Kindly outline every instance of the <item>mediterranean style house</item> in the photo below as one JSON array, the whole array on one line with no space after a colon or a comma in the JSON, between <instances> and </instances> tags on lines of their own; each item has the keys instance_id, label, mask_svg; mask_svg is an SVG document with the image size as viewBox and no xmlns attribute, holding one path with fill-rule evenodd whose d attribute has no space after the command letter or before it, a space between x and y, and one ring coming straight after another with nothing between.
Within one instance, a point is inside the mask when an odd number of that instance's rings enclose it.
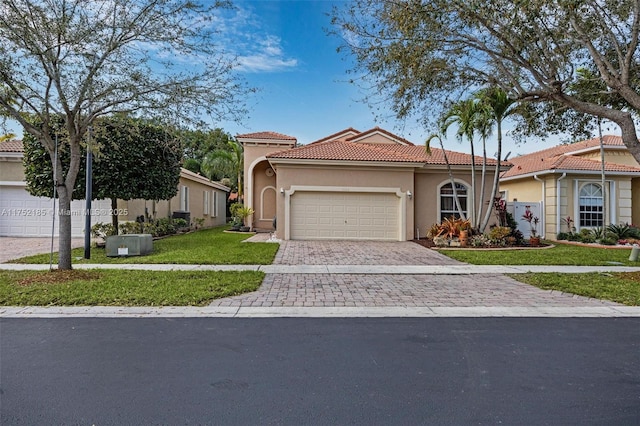
<instances>
[{"instance_id":1,"label":"mediterranean style house","mask_svg":"<svg viewBox=\"0 0 640 426\"><path fill-rule=\"evenodd\" d=\"M27 192L23 164L23 148L22 141L14 140L0 143L0 236L23 236L27 237L50 236L53 232L57 235L57 220L53 216L53 199L33 196ZM226 221L226 199L230 188L182 168L176 196L169 200L154 201L150 200L118 200L119 221L134 221L139 216L149 216L158 218L175 216L189 217L192 222L196 218L204 218L203 226L207 227L224 225ZM85 200L72 201L71 213L72 217L72 237L83 237L85 218ZM99 222L111 223L111 200L94 200L92 204L92 225Z\"/></svg>"},{"instance_id":2,"label":"mediterranean style house","mask_svg":"<svg viewBox=\"0 0 640 426\"><path fill-rule=\"evenodd\" d=\"M349 128L303 146L297 146L297 138L274 132L262 132L237 135L237 140L244 146L245 204L255 210L250 222L253 229L274 231L277 238L287 240L304 239L379 240L404 241L425 235L432 225L455 213L452 184L449 177L444 157L445 152L450 163L463 209L467 209L467 198L471 198L471 155L432 148L428 154L424 145L418 147L409 141L383 129L377 127L363 132ZM489 201L495 160L487 160L491 171L485 187L485 206ZM483 158L475 157L475 164L480 165ZM480 198L479 184L474 197ZM506 163L501 170L505 170L510 166ZM476 176L480 180L480 166Z\"/></svg>"},{"instance_id":3,"label":"mediterranean style house","mask_svg":"<svg viewBox=\"0 0 640 426\"><path fill-rule=\"evenodd\" d=\"M566 145L561 145L517 157L510 160L513 166L500 177L500 191L505 199L519 206L530 204L540 206L540 219L541 227L538 231L546 238L555 239L558 232L567 232L566 218L570 217L576 229L603 227L609 224L640 224L640 166L624 145L620 136L603 136L604 168L605 173L604 186L602 182L602 164L599 138Z\"/></svg>"}]
</instances>

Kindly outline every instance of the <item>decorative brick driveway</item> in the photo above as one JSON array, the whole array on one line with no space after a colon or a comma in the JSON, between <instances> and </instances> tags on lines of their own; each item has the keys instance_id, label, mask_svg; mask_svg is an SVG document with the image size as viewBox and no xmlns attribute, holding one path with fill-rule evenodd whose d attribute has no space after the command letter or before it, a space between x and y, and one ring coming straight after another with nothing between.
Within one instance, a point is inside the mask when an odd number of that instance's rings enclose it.
<instances>
[{"instance_id":1,"label":"decorative brick driveway","mask_svg":"<svg viewBox=\"0 0 640 426\"><path fill-rule=\"evenodd\" d=\"M255 292L214 301L211 306L274 307L538 307L542 306L565 307L613 306L617 304L563 293L542 290L502 275L488 274L447 275L341 274L267 274L260 289ZM313 265L453 265L462 263L411 242L388 243L384 242L308 241L283 241L273 263L292 265L298 264Z\"/></svg>"}]
</instances>

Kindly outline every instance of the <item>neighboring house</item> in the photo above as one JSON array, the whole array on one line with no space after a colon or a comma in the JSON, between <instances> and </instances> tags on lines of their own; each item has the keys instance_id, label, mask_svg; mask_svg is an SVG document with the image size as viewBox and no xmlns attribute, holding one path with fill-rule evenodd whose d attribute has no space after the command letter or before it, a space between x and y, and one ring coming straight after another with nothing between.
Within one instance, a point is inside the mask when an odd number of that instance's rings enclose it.
<instances>
[{"instance_id":1,"label":"neighboring house","mask_svg":"<svg viewBox=\"0 0 640 426\"><path fill-rule=\"evenodd\" d=\"M27 237L48 236L52 235L52 227L55 226L54 233L58 235L58 219L53 217L53 199L33 196L27 192L23 164L23 146L21 141L14 140L0 143L0 236L23 236ZM190 216L192 223L195 218L205 218L203 226L218 226L226 223L226 199L229 188L182 168L177 195L168 201L118 200L119 221L133 221L140 215L154 216L158 218L172 216L176 211L179 216ZM72 202L71 212L72 216L72 236L77 237L83 236L85 220L85 200L77 200ZM111 223L111 200L93 200L92 205L92 225L99 222Z\"/></svg>"},{"instance_id":2,"label":"neighboring house","mask_svg":"<svg viewBox=\"0 0 640 426\"><path fill-rule=\"evenodd\" d=\"M599 138L592 139L568 145L561 145L511 159L513 167L501 176L500 190L504 198L522 208L529 204L539 205L541 225L538 230L541 235L554 240L559 232L567 232L567 225L562 221L568 217L576 221L572 224L577 229L602 227L612 223L640 224L640 167L618 136L604 136L603 141L605 164L605 182L603 187L601 179L601 171L602 167ZM513 214L518 220L522 209Z\"/></svg>"},{"instance_id":3,"label":"neighboring house","mask_svg":"<svg viewBox=\"0 0 640 426\"><path fill-rule=\"evenodd\" d=\"M297 138L273 132L263 132L238 135L236 139L244 145L245 204L255 210L250 222L254 229L275 231L279 239L329 239L406 241L425 234L432 225L455 213L451 185L442 150L432 148L429 156L424 146L419 146L378 127L362 132L349 128L304 146L296 146ZM471 194L471 155L446 151L455 178L457 191L464 209ZM493 172L491 168L485 188L485 206L489 201ZM476 157L478 182L480 178L482 158ZM495 165L495 160L487 160L490 167ZM475 196L480 197L479 184Z\"/></svg>"}]
</instances>

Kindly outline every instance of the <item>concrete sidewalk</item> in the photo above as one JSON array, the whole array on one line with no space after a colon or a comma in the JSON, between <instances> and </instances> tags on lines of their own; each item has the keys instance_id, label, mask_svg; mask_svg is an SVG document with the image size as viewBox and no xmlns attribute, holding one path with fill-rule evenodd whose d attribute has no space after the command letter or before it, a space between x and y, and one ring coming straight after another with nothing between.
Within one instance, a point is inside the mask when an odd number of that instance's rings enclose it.
<instances>
[{"instance_id":1,"label":"concrete sidewalk","mask_svg":"<svg viewBox=\"0 0 640 426\"><path fill-rule=\"evenodd\" d=\"M75 264L73 269L108 269L131 270L166 271L261 271L267 274L340 274L383 275L458 275L481 274L515 274L530 273L581 273L604 272L640 272L640 267L616 266L532 265L474 265L461 263L454 265L276 265L200 265L178 264ZM0 270L49 270L49 264L18 264L6 263L0 265Z\"/></svg>"}]
</instances>

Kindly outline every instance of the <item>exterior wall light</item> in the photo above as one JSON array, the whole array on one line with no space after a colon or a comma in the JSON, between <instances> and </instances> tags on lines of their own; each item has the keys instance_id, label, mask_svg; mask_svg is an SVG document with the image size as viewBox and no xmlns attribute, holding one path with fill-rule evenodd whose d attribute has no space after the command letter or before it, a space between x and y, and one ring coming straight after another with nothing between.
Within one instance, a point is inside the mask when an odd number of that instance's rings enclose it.
<instances>
[{"instance_id":1,"label":"exterior wall light","mask_svg":"<svg viewBox=\"0 0 640 426\"><path fill-rule=\"evenodd\" d=\"M412 193L411 191L407 191L407 193L406 193L409 199L411 199L413 194Z\"/></svg>"}]
</instances>

